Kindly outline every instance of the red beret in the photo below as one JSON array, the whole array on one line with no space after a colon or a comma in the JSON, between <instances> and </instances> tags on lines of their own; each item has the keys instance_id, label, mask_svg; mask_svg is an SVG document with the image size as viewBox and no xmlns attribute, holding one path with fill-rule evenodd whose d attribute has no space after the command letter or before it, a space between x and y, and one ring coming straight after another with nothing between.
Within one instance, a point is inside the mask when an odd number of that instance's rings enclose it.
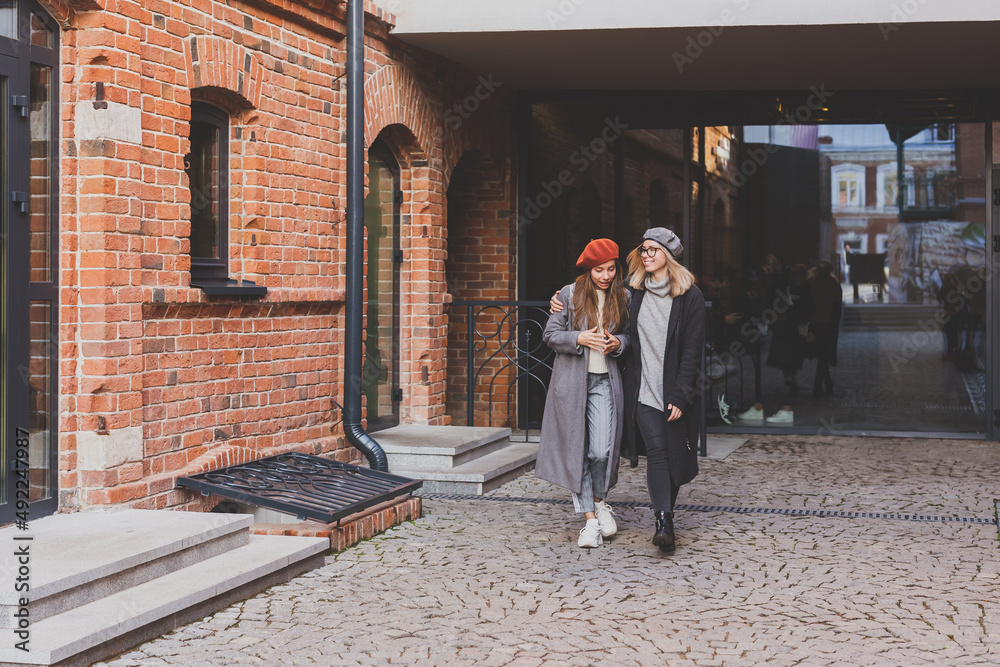
<instances>
[{"instance_id":1,"label":"red beret","mask_svg":"<svg viewBox=\"0 0 1000 667\"><path fill-rule=\"evenodd\" d=\"M590 241L576 262L576 267L588 270L619 257L619 246L613 241L606 238L601 238Z\"/></svg>"}]
</instances>

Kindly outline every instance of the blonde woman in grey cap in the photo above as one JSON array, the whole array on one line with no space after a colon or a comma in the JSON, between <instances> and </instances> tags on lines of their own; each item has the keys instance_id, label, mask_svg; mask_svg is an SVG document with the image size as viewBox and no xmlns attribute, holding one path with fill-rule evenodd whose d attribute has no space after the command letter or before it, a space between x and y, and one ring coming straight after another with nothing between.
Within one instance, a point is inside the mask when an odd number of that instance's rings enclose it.
<instances>
[{"instance_id":1,"label":"blonde woman in grey cap","mask_svg":"<svg viewBox=\"0 0 1000 667\"><path fill-rule=\"evenodd\" d=\"M673 553L676 545L673 514L679 488L697 476L700 429L700 358L704 343L705 305L692 273L677 261L684 251L680 241L671 230L662 227L647 230L640 245L628 255L628 283L633 291L630 307L631 350L623 369L626 417L622 453L635 467L641 454L647 457L647 483L656 524L652 542L664 553Z\"/></svg>"},{"instance_id":2,"label":"blonde woman in grey cap","mask_svg":"<svg viewBox=\"0 0 1000 667\"><path fill-rule=\"evenodd\" d=\"M697 476L700 429L700 357L704 343L705 305L692 273L677 261L684 251L675 233L665 227L646 230L641 244L627 256L628 286L632 295L629 307L630 349L621 363L625 411L621 456L628 458L632 467L637 467L640 454L647 456L647 483L655 519L655 530L652 541L663 553L674 553L676 546L673 512L679 488ZM555 296L549 304L556 313L564 307Z\"/></svg>"}]
</instances>

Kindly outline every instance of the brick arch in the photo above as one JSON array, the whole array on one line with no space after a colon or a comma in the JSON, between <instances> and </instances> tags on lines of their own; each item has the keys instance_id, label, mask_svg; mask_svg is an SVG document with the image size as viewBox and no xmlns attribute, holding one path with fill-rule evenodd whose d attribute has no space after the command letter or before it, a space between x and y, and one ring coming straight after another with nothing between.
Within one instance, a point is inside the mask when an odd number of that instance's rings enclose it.
<instances>
[{"instance_id":1,"label":"brick arch","mask_svg":"<svg viewBox=\"0 0 1000 667\"><path fill-rule=\"evenodd\" d=\"M83 11L87 11L102 10L101 5L95 0L75 0L71 2L70 0L38 0L40 4L59 25L61 27L67 29L71 28L76 18L76 12Z\"/></svg>"},{"instance_id":2,"label":"brick arch","mask_svg":"<svg viewBox=\"0 0 1000 667\"><path fill-rule=\"evenodd\" d=\"M406 70L396 65L386 65L374 73L365 83L365 142L368 147L386 127L399 125L409 129L416 141L414 153L420 159L426 159L432 146L433 131L431 127L431 114L424 96L416 79Z\"/></svg>"},{"instance_id":3,"label":"brick arch","mask_svg":"<svg viewBox=\"0 0 1000 667\"><path fill-rule=\"evenodd\" d=\"M191 37L186 43L185 51L189 88L213 88L227 91L238 98L245 104L255 109L259 107L262 91L263 69L257 57L244 47L228 40L213 36L204 35Z\"/></svg>"},{"instance_id":4,"label":"brick arch","mask_svg":"<svg viewBox=\"0 0 1000 667\"><path fill-rule=\"evenodd\" d=\"M508 154L508 148L503 142L502 134L495 131L495 127L504 127L508 125L508 119L494 109L482 108L459 127L450 127L446 121L442 142L444 160L442 177L445 191L449 186L454 170L461 160L471 153L482 153L494 166L498 177L502 182L506 180L504 165L495 161L493 157Z\"/></svg>"}]
</instances>

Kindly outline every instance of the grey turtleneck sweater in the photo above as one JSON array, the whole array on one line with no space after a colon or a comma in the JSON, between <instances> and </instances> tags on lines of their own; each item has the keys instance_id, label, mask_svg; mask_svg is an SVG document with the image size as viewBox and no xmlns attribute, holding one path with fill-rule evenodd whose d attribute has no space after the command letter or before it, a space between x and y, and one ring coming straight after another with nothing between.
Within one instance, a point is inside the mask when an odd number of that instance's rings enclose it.
<instances>
[{"instance_id":1,"label":"grey turtleneck sweater","mask_svg":"<svg viewBox=\"0 0 1000 667\"><path fill-rule=\"evenodd\" d=\"M639 395L639 403L663 411L663 368L668 328L673 299L669 294L669 278L657 283L648 275L645 282L646 295L642 302L637 324L639 340L641 348L641 381Z\"/></svg>"}]
</instances>

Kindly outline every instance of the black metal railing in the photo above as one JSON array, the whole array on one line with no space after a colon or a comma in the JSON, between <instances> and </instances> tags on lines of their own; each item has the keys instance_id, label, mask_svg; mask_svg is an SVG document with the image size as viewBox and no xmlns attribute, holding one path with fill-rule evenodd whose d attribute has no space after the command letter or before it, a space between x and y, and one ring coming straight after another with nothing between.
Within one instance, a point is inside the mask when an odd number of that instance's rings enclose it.
<instances>
[{"instance_id":1,"label":"black metal railing","mask_svg":"<svg viewBox=\"0 0 1000 667\"><path fill-rule=\"evenodd\" d=\"M451 326L459 325L463 313L466 326L466 402L467 426L476 425L477 393L486 393L487 425L494 426L494 410L498 386L504 402L506 423L527 431L539 426L555 353L543 343L542 335L549 313L549 303L545 301L498 301L471 300L451 302Z\"/></svg>"},{"instance_id":2,"label":"black metal railing","mask_svg":"<svg viewBox=\"0 0 1000 667\"><path fill-rule=\"evenodd\" d=\"M549 303L544 301L470 301L453 301L451 305L451 328L466 323L465 355L465 396L466 424L470 426L494 425L494 408L499 392L504 403L504 424L524 430L526 439L529 430L539 429L555 353L543 343L542 334L549 315ZM707 455L706 439L709 414L717 411L717 396L724 395L735 411L760 400L761 347L758 339L747 345L742 354L732 355L711 330L713 302L706 302L706 339L701 364L700 398L702 407L701 454ZM477 418L477 395L485 397L486 416ZM744 395L746 374L752 374L752 402Z\"/></svg>"}]
</instances>

